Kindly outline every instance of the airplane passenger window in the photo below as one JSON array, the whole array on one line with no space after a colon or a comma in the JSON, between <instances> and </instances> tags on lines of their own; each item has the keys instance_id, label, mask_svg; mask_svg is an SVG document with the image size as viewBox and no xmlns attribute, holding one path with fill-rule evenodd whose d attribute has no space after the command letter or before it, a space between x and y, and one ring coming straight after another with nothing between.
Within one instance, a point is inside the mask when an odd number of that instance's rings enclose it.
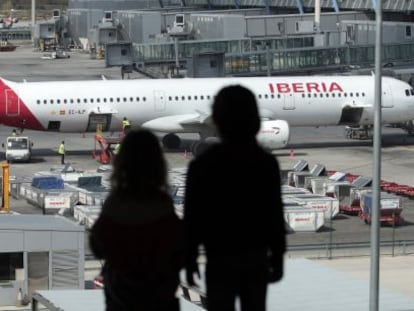
<instances>
[{"instance_id":1,"label":"airplane passenger window","mask_svg":"<svg viewBox=\"0 0 414 311\"><path fill-rule=\"evenodd\" d=\"M210 95L207 95L207 99L210 100Z\"/></svg>"},{"instance_id":2,"label":"airplane passenger window","mask_svg":"<svg viewBox=\"0 0 414 311\"><path fill-rule=\"evenodd\" d=\"M260 100L262 98L261 94L259 94L258 97Z\"/></svg>"},{"instance_id":3,"label":"airplane passenger window","mask_svg":"<svg viewBox=\"0 0 414 311\"><path fill-rule=\"evenodd\" d=\"M180 98L184 101L185 100L185 96L183 96Z\"/></svg>"},{"instance_id":4,"label":"airplane passenger window","mask_svg":"<svg viewBox=\"0 0 414 311\"><path fill-rule=\"evenodd\" d=\"M326 97L328 98L329 97L329 93L326 93Z\"/></svg>"},{"instance_id":5,"label":"airplane passenger window","mask_svg":"<svg viewBox=\"0 0 414 311\"><path fill-rule=\"evenodd\" d=\"M116 98L116 101L119 102L120 102L120 98Z\"/></svg>"},{"instance_id":6,"label":"airplane passenger window","mask_svg":"<svg viewBox=\"0 0 414 311\"><path fill-rule=\"evenodd\" d=\"M54 101L52 100L54 99L50 100L50 102L52 105Z\"/></svg>"},{"instance_id":7,"label":"airplane passenger window","mask_svg":"<svg viewBox=\"0 0 414 311\"><path fill-rule=\"evenodd\" d=\"M106 103L107 101L107 99L105 98L103 98L103 102Z\"/></svg>"},{"instance_id":8,"label":"airplane passenger window","mask_svg":"<svg viewBox=\"0 0 414 311\"><path fill-rule=\"evenodd\" d=\"M347 97L347 93L344 93L344 97Z\"/></svg>"},{"instance_id":9,"label":"airplane passenger window","mask_svg":"<svg viewBox=\"0 0 414 311\"><path fill-rule=\"evenodd\" d=\"M178 101L179 97L178 99L178 96L175 96L175 100Z\"/></svg>"},{"instance_id":10,"label":"airplane passenger window","mask_svg":"<svg viewBox=\"0 0 414 311\"><path fill-rule=\"evenodd\" d=\"M109 100L112 104L113 101L113 98L109 98Z\"/></svg>"},{"instance_id":11,"label":"airplane passenger window","mask_svg":"<svg viewBox=\"0 0 414 311\"><path fill-rule=\"evenodd\" d=\"M322 98L323 97L323 93L320 93L320 97Z\"/></svg>"},{"instance_id":12,"label":"airplane passenger window","mask_svg":"<svg viewBox=\"0 0 414 311\"><path fill-rule=\"evenodd\" d=\"M332 93L332 97L335 97L335 93Z\"/></svg>"},{"instance_id":13,"label":"airplane passenger window","mask_svg":"<svg viewBox=\"0 0 414 311\"><path fill-rule=\"evenodd\" d=\"M314 97L317 98L317 93L314 93Z\"/></svg>"},{"instance_id":14,"label":"airplane passenger window","mask_svg":"<svg viewBox=\"0 0 414 311\"><path fill-rule=\"evenodd\" d=\"M82 102L81 101L78 97L77 102L78 103Z\"/></svg>"},{"instance_id":15,"label":"airplane passenger window","mask_svg":"<svg viewBox=\"0 0 414 311\"><path fill-rule=\"evenodd\" d=\"M73 104L74 102L74 100L72 99L70 99L70 103Z\"/></svg>"},{"instance_id":16,"label":"airplane passenger window","mask_svg":"<svg viewBox=\"0 0 414 311\"><path fill-rule=\"evenodd\" d=\"M411 96L412 95L414 95L414 90L412 89L410 89Z\"/></svg>"},{"instance_id":17,"label":"airplane passenger window","mask_svg":"<svg viewBox=\"0 0 414 311\"><path fill-rule=\"evenodd\" d=\"M200 97L201 100L204 100L204 96L202 94Z\"/></svg>"},{"instance_id":18,"label":"airplane passenger window","mask_svg":"<svg viewBox=\"0 0 414 311\"><path fill-rule=\"evenodd\" d=\"M93 103L94 101L93 97L92 99L91 97L90 102Z\"/></svg>"},{"instance_id":19,"label":"airplane passenger window","mask_svg":"<svg viewBox=\"0 0 414 311\"><path fill-rule=\"evenodd\" d=\"M356 97L359 97L359 93L357 93L359 92L355 93Z\"/></svg>"},{"instance_id":20,"label":"airplane passenger window","mask_svg":"<svg viewBox=\"0 0 414 311\"><path fill-rule=\"evenodd\" d=\"M353 97L353 93L351 91L349 95L351 96L349 97Z\"/></svg>"},{"instance_id":21,"label":"airplane passenger window","mask_svg":"<svg viewBox=\"0 0 414 311\"><path fill-rule=\"evenodd\" d=\"M191 96L188 96L188 100L191 100Z\"/></svg>"},{"instance_id":22,"label":"airplane passenger window","mask_svg":"<svg viewBox=\"0 0 414 311\"><path fill-rule=\"evenodd\" d=\"M37 104L40 104L40 100L37 100Z\"/></svg>"},{"instance_id":23,"label":"airplane passenger window","mask_svg":"<svg viewBox=\"0 0 414 311\"><path fill-rule=\"evenodd\" d=\"M405 92L406 96L410 96L410 93L408 89L406 89Z\"/></svg>"},{"instance_id":24,"label":"airplane passenger window","mask_svg":"<svg viewBox=\"0 0 414 311\"><path fill-rule=\"evenodd\" d=\"M123 100L125 103L127 100L127 98L124 97Z\"/></svg>"},{"instance_id":25,"label":"airplane passenger window","mask_svg":"<svg viewBox=\"0 0 414 311\"><path fill-rule=\"evenodd\" d=\"M271 94L271 98L274 99L274 94Z\"/></svg>"},{"instance_id":26,"label":"airplane passenger window","mask_svg":"<svg viewBox=\"0 0 414 311\"><path fill-rule=\"evenodd\" d=\"M140 100L139 96L138 98L137 96L136 101L139 102Z\"/></svg>"},{"instance_id":27,"label":"airplane passenger window","mask_svg":"<svg viewBox=\"0 0 414 311\"><path fill-rule=\"evenodd\" d=\"M170 102L172 99L172 97L170 95L168 99L169 99Z\"/></svg>"},{"instance_id":28,"label":"airplane passenger window","mask_svg":"<svg viewBox=\"0 0 414 311\"><path fill-rule=\"evenodd\" d=\"M64 104L67 104L67 99L65 99L63 100Z\"/></svg>"},{"instance_id":29,"label":"airplane passenger window","mask_svg":"<svg viewBox=\"0 0 414 311\"><path fill-rule=\"evenodd\" d=\"M199 98L196 96L194 96L194 100L197 100Z\"/></svg>"},{"instance_id":30,"label":"airplane passenger window","mask_svg":"<svg viewBox=\"0 0 414 311\"><path fill-rule=\"evenodd\" d=\"M146 101L146 97L143 97L143 101Z\"/></svg>"},{"instance_id":31,"label":"airplane passenger window","mask_svg":"<svg viewBox=\"0 0 414 311\"><path fill-rule=\"evenodd\" d=\"M362 97L365 97L365 93L363 92L361 93Z\"/></svg>"},{"instance_id":32,"label":"airplane passenger window","mask_svg":"<svg viewBox=\"0 0 414 311\"><path fill-rule=\"evenodd\" d=\"M266 94L264 95L267 100L268 98L268 94Z\"/></svg>"},{"instance_id":33,"label":"airplane passenger window","mask_svg":"<svg viewBox=\"0 0 414 311\"><path fill-rule=\"evenodd\" d=\"M100 103L100 98L97 98L97 103Z\"/></svg>"},{"instance_id":34,"label":"airplane passenger window","mask_svg":"<svg viewBox=\"0 0 414 311\"><path fill-rule=\"evenodd\" d=\"M310 93L308 93L308 98L311 98L312 94Z\"/></svg>"},{"instance_id":35,"label":"airplane passenger window","mask_svg":"<svg viewBox=\"0 0 414 311\"><path fill-rule=\"evenodd\" d=\"M43 103L46 104L47 104L47 100L43 100Z\"/></svg>"},{"instance_id":36,"label":"airplane passenger window","mask_svg":"<svg viewBox=\"0 0 414 311\"><path fill-rule=\"evenodd\" d=\"M341 97L341 93L338 93L338 97Z\"/></svg>"},{"instance_id":37,"label":"airplane passenger window","mask_svg":"<svg viewBox=\"0 0 414 311\"><path fill-rule=\"evenodd\" d=\"M281 98L281 95L279 94L278 93L277 98Z\"/></svg>"},{"instance_id":38,"label":"airplane passenger window","mask_svg":"<svg viewBox=\"0 0 414 311\"><path fill-rule=\"evenodd\" d=\"M130 102L133 102L133 97L130 97Z\"/></svg>"},{"instance_id":39,"label":"airplane passenger window","mask_svg":"<svg viewBox=\"0 0 414 311\"><path fill-rule=\"evenodd\" d=\"M87 99L85 97L83 100L84 103L87 103Z\"/></svg>"},{"instance_id":40,"label":"airplane passenger window","mask_svg":"<svg viewBox=\"0 0 414 311\"><path fill-rule=\"evenodd\" d=\"M60 104L60 100L58 98L57 103L58 104Z\"/></svg>"}]
</instances>

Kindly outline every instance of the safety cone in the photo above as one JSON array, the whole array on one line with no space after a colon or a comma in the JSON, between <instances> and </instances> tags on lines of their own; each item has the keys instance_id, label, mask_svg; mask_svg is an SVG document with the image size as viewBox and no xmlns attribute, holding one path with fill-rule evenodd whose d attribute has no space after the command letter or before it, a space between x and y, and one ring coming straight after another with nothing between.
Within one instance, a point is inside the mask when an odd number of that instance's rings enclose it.
<instances>
[{"instance_id":1,"label":"safety cone","mask_svg":"<svg viewBox=\"0 0 414 311\"><path fill-rule=\"evenodd\" d=\"M295 156L295 152L294 149L291 149L290 152L290 157L292 160Z\"/></svg>"},{"instance_id":2,"label":"safety cone","mask_svg":"<svg viewBox=\"0 0 414 311\"><path fill-rule=\"evenodd\" d=\"M20 287L17 294L16 305L16 307L22 307L23 305L23 299L22 290Z\"/></svg>"}]
</instances>

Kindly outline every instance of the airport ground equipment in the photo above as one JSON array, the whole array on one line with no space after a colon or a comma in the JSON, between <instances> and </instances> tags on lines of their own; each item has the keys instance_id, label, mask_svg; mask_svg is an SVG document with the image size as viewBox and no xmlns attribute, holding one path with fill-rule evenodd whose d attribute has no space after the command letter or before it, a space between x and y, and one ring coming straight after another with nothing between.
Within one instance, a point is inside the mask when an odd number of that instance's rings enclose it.
<instances>
[{"instance_id":1,"label":"airport ground equipment","mask_svg":"<svg viewBox=\"0 0 414 311\"><path fill-rule=\"evenodd\" d=\"M365 140L372 139L373 135L372 132L372 128L369 126L362 125L360 126L345 126L345 134L346 138L353 139Z\"/></svg>"},{"instance_id":2,"label":"airport ground equipment","mask_svg":"<svg viewBox=\"0 0 414 311\"><path fill-rule=\"evenodd\" d=\"M32 154L32 148L33 144L27 136L22 136L17 135L13 136L9 136L6 140L6 144L3 143L1 147L6 148L5 154L7 162L17 161L30 162Z\"/></svg>"},{"instance_id":3,"label":"airport ground equipment","mask_svg":"<svg viewBox=\"0 0 414 311\"><path fill-rule=\"evenodd\" d=\"M395 225L399 225L403 220L401 214L403 209L402 202L401 198L395 195L386 193L387 192L381 192L380 197L380 220L381 224ZM359 214L360 218L364 220L365 223L370 224L371 222L372 209L376 207L373 206L373 195L372 191L369 191L361 193L361 209Z\"/></svg>"},{"instance_id":4,"label":"airport ground equipment","mask_svg":"<svg viewBox=\"0 0 414 311\"><path fill-rule=\"evenodd\" d=\"M103 164L111 164L114 156L114 146L119 143L121 142L122 137L104 137L100 135L95 135L95 148L92 154L93 158Z\"/></svg>"}]
</instances>

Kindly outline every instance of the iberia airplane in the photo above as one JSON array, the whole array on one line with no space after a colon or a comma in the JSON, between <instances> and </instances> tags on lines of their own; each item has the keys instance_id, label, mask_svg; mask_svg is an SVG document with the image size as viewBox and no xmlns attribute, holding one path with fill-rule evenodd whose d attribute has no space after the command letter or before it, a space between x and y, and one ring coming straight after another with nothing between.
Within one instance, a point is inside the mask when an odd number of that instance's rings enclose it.
<instances>
[{"instance_id":1,"label":"iberia airplane","mask_svg":"<svg viewBox=\"0 0 414 311\"><path fill-rule=\"evenodd\" d=\"M262 120L262 125L258 138L264 146L270 149L282 148L288 143L290 126L361 125L373 124L374 112L374 76L300 76L294 77L197 78L145 80L146 79L130 80L66 81L44 82L14 82L0 79L0 123L5 125L45 131L78 132L96 131L97 124L102 124L103 131L115 131L121 129L123 117L128 117L133 127L140 127L167 134L163 137L163 144L169 148L177 148L181 143L177 133L199 133L202 142L216 135L210 118L212 101L216 93L224 86L239 84L249 88L256 95ZM414 91L409 84L390 77L382 77L382 120L384 124L405 122L414 119Z\"/></svg>"}]
</instances>

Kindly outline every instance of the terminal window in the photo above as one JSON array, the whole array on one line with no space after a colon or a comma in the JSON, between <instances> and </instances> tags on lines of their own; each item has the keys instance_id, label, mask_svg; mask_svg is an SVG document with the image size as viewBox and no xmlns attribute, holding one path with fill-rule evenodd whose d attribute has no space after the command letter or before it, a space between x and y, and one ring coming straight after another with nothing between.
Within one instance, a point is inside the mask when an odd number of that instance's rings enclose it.
<instances>
[{"instance_id":1,"label":"terminal window","mask_svg":"<svg viewBox=\"0 0 414 311\"><path fill-rule=\"evenodd\" d=\"M16 280L16 269L22 269L23 267L23 253L21 252L17 252L13 253L0 253L0 281L5 281Z\"/></svg>"}]
</instances>

